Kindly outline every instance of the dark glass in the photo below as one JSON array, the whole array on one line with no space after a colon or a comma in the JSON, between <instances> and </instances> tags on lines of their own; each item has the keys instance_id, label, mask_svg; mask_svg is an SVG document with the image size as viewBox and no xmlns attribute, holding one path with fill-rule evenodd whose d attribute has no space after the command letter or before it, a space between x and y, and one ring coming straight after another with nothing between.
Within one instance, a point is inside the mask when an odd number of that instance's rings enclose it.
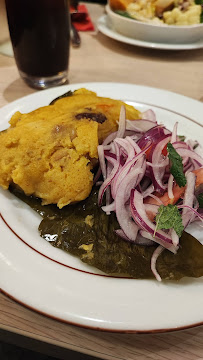
<instances>
[{"instance_id":1,"label":"dark glass","mask_svg":"<svg viewBox=\"0 0 203 360\"><path fill-rule=\"evenodd\" d=\"M69 9L67 0L6 0L6 5L9 28L15 58L18 69L23 78L38 79L40 82L40 78L56 78L62 74L67 74L69 55L70 31Z\"/></svg>"}]
</instances>

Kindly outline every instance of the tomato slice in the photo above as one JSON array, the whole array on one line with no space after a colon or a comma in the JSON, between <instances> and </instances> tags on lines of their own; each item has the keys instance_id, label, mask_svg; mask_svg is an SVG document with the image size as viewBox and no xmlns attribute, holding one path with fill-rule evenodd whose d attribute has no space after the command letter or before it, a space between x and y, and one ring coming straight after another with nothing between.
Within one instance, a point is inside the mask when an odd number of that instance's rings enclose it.
<instances>
[{"instance_id":1,"label":"tomato slice","mask_svg":"<svg viewBox=\"0 0 203 360\"><path fill-rule=\"evenodd\" d=\"M152 144L147 150L145 153L146 155L146 159L149 160L150 159L150 155L152 148Z\"/></svg>"},{"instance_id":2,"label":"tomato slice","mask_svg":"<svg viewBox=\"0 0 203 360\"><path fill-rule=\"evenodd\" d=\"M153 145L152 145L146 150L145 155L146 153L146 159L149 160L150 158L151 152ZM163 155L166 156L167 156L168 153L167 148L167 144L166 144L163 149L162 152Z\"/></svg>"},{"instance_id":3,"label":"tomato slice","mask_svg":"<svg viewBox=\"0 0 203 360\"><path fill-rule=\"evenodd\" d=\"M167 152L168 154L167 149L167 145L169 144L166 144L163 149L162 152L163 155L166 156L167 156Z\"/></svg>"}]
</instances>

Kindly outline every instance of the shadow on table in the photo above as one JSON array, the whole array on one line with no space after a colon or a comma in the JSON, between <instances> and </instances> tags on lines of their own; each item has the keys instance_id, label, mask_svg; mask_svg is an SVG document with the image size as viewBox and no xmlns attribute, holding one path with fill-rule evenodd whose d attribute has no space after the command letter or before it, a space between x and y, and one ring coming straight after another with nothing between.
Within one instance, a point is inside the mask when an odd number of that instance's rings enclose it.
<instances>
[{"instance_id":1,"label":"shadow on table","mask_svg":"<svg viewBox=\"0 0 203 360\"><path fill-rule=\"evenodd\" d=\"M97 38L97 39L102 45L110 50L119 54L126 55L134 57L136 53L136 57L150 57L150 61L156 61L157 59L169 62L176 61L189 61L193 60L195 62L200 61L198 62L203 62L203 49L189 50L167 50L151 49L132 45L123 43L110 38L106 36L99 32L95 35L94 33L92 36Z\"/></svg>"},{"instance_id":2,"label":"shadow on table","mask_svg":"<svg viewBox=\"0 0 203 360\"><path fill-rule=\"evenodd\" d=\"M16 100L24 96L32 94L36 92L42 91L44 90L34 89L25 84L23 80L19 77L14 81L4 90L3 95L7 102L11 102ZM68 83L64 84L65 85L69 84Z\"/></svg>"},{"instance_id":3,"label":"shadow on table","mask_svg":"<svg viewBox=\"0 0 203 360\"><path fill-rule=\"evenodd\" d=\"M38 352L19 347L15 345L2 342L0 342L0 359L3 360L58 360L62 359L69 360L98 360L98 358L97 358L83 354L71 351L72 350L66 350L66 354L59 357L51 356Z\"/></svg>"},{"instance_id":4,"label":"shadow on table","mask_svg":"<svg viewBox=\"0 0 203 360\"><path fill-rule=\"evenodd\" d=\"M11 102L16 100L19 99L19 98L33 93L37 91L36 90L24 85L24 84L23 80L19 77L11 83L9 85L4 91L3 93L3 97L5 98L7 102Z\"/></svg>"}]
</instances>

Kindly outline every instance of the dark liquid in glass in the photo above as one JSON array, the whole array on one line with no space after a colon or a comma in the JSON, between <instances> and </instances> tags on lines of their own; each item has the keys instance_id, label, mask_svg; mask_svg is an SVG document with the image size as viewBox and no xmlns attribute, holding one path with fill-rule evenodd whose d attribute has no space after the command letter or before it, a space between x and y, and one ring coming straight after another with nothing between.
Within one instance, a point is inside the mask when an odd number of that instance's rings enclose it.
<instances>
[{"instance_id":1,"label":"dark liquid in glass","mask_svg":"<svg viewBox=\"0 0 203 360\"><path fill-rule=\"evenodd\" d=\"M6 0L6 4L9 28L16 62L18 69L24 73L34 77L50 77L67 70L68 66L70 33L69 22L68 5L67 0Z\"/></svg>"}]
</instances>

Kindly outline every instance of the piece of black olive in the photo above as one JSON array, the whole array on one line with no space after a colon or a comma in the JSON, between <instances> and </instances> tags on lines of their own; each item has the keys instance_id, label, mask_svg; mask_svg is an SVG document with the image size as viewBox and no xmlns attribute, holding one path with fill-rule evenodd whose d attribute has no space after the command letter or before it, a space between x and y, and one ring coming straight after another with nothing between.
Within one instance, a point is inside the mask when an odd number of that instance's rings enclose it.
<instances>
[{"instance_id":1,"label":"piece of black olive","mask_svg":"<svg viewBox=\"0 0 203 360\"><path fill-rule=\"evenodd\" d=\"M53 105L54 103L60 99L67 97L69 97L73 95L73 92L71 91L69 91L67 92L62 95L61 95L53 100L51 101L49 105Z\"/></svg>"},{"instance_id":2,"label":"piece of black olive","mask_svg":"<svg viewBox=\"0 0 203 360\"><path fill-rule=\"evenodd\" d=\"M107 118L104 114L100 113L95 113L87 112L83 112L85 113L80 113L75 115L75 118L78 120L85 119L89 119L93 121L97 122L101 124L105 122L107 119Z\"/></svg>"}]
</instances>

